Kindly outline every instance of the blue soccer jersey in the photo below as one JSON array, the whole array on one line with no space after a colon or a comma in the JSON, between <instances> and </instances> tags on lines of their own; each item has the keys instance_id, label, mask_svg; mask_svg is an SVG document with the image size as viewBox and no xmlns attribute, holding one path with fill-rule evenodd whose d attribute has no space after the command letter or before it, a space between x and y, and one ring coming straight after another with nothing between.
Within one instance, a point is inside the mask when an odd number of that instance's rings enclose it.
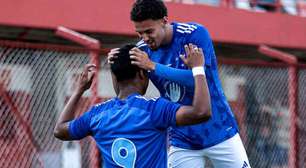
<instances>
[{"instance_id":1,"label":"blue soccer jersey","mask_svg":"<svg viewBox=\"0 0 306 168\"><path fill-rule=\"evenodd\" d=\"M156 66L155 71L150 72L150 79L160 92L161 96L169 100L185 105L191 105L194 93L194 81L192 73L179 57L181 54L185 54L184 45L191 43L196 45L202 48L205 56L205 70L211 101L212 117L208 122L191 126L177 127L173 127L170 131L170 139L173 146L189 149L203 149L219 143L235 135L238 131L238 127L235 118L224 95L218 75L217 63L212 42L206 29L201 25L194 23L172 23L173 27L173 36L172 41L169 45L162 46L157 50L152 50L142 41L138 42L137 46L141 49L147 52L151 60L157 63Z\"/></svg>"},{"instance_id":2,"label":"blue soccer jersey","mask_svg":"<svg viewBox=\"0 0 306 168\"><path fill-rule=\"evenodd\" d=\"M121 100L117 98L112 99L104 103L95 106L78 118L69 123L69 134L72 139L80 139L88 135L93 136L101 152L104 163L103 167L106 168L120 167L131 168L138 167L140 168L147 167L158 168L167 168L167 148L166 144L167 136L167 127L176 125L176 112L181 105L169 101L163 98L151 99L147 99L137 94L133 94L124 100Z\"/></svg>"}]
</instances>

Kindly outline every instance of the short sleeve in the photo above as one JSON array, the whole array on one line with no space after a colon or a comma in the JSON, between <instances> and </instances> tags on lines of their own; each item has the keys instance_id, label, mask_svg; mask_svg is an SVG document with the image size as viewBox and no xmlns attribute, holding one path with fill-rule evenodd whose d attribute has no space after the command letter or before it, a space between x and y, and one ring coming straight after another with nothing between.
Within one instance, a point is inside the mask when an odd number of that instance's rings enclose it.
<instances>
[{"instance_id":1,"label":"short sleeve","mask_svg":"<svg viewBox=\"0 0 306 168\"><path fill-rule=\"evenodd\" d=\"M87 136L91 133L91 128L90 126L92 113L94 110L94 108L91 109L91 110L85 113L79 117L71 121L70 120L69 127L69 134L70 138L77 140L81 139Z\"/></svg>"},{"instance_id":2,"label":"short sleeve","mask_svg":"<svg viewBox=\"0 0 306 168\"><path fill-rule=\"evenodd\" d=\"M176 124L176 113L180 106L178 103L175 103L167 100L163 98L159 98L155 100L157 101L153 101L151 107L151 119L156 128L161 129L166 129L171 126L175 126Z\"/></svg>"}]
</instances>

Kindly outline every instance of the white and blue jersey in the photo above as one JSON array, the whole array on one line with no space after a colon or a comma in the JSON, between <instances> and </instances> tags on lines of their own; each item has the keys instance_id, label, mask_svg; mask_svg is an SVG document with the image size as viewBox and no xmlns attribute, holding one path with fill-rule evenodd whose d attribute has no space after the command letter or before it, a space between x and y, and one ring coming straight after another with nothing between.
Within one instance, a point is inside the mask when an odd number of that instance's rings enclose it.
<instances>
[{"instance_id":1,"label":"white and blue jersey","mask_svg":"<svg viewBox=\"0 0 306 168\"><path fill-rule=\"evenodd\" d=\"M179 109L180 105L169 101L163 98L151 99L147 99L137 94L132 94L124 100L114 98L104 103L95 106L78 118L69 123L69 134L72 139L80 139L90 134L95 140L102 155L104 163L103 167L108 168L118 167L133 168L154 167L167 168L167 127L176 125L176 111Z\"/></svg>"},{"instance_id":2,"label":"white and blue jersey","mask_svg":"<svg viewBox=\"0 0 306 168\"><path fill-rule=\"evenodd\" d=\"M214 145L224 141L234 136L238 131L238 127L236 121L223 92L219 78L216 58L212 42L206 29L201 25L194 23L172 23L173 27L173 36L172 41L169 45L162 46L157 50L152 50L142 41L138 42L137 46L148 54L151 60L156 63L155 71L150 72L149 76L151 80L160 92L161 96L169 100L185 105L191 105L194 93L194 79L192 73L180 58L180 54L185 54L184 45L191 43L196 45L202 48L205 56L205 72L210 94L211 101L212 117L208 122L191 126L177 127L173 127L170 131L170 137L171 145L187 149L195 149L193 150L203 149Z\"/></svg>"}]
</instances>

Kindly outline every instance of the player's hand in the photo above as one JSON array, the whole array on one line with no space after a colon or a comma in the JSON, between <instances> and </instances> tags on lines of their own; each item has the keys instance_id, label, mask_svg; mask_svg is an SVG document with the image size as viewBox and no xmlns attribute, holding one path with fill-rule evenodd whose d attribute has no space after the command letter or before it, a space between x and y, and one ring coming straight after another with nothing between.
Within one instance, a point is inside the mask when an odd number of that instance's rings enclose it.
<instances>
[{"instance_id":1,"label":"player's hand","mask_svg":"<svg viewBox=\"0 0 306 168\"><path fill-rule=\"evenodd\" d=\"M146 52L140 50L139 48L135 47L132 49L131 49L129 53L130 55L131 61L132 59L131 63L138 66L139 67L146 70L155 70L155 63L150 60Z\"/></svg>"},{"instance_id":2,"label":"player's hand","mask_svg":"<svg viewBox=\"0 0 306 168\"><path fill-rule=\"evenodd\" d=\"M205 62L204 58L204 54L202 48L198 48L197 46L192 44L189 44L184 46L185 50L186 56L184 55L180 55L180 57L186 65L190 68L201 66L203 66Z\"/></svg>"},{"instance_id":3,"label":"player's hand","mask_svg":"<svg viewBox=\"0 0 306 168\"><path fill-rule=\"evenodd\" d=\"M77 87L77 91L82 92L83 92L90 88L91 85L96 72L95 73L96 65L92 64L86 64L84 67L83 72L79 75L78 80Z\"/></svg>"},{"instance_id":4,"label":"player's hand","mask_svg":"<svg viewBox=\"0 0 306 168\"><path fill-rule=\"evenodd\" d=\"M118 57L115 55L119 53L119 49L121 48L113 48L113 50L112 48L108 54L107 58L108 62L108 64L113 64L114 63L114 59L115 59Z\"/></svg>"}]
</instances>

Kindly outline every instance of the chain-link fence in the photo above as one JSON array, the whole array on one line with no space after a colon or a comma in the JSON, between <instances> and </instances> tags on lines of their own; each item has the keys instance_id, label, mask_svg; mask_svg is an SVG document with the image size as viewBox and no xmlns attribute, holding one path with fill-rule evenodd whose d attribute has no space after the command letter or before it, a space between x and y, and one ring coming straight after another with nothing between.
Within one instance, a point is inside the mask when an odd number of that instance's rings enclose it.
<instances>
[{"instance_id":1,"label":"chain-link fence","mask_svg":"<svg viewBox=\"0 0 306 168\"><path fill-rule=\"evenodd\" d=\"M221 61L220 70L220 75L225 93L230 103L238 121L240 129L240 133L244 142L249 158L252 167L289 167L289 161L290 157L295 157L298 167L305 167L306 163L305 156L306 149L305 148L305 125L303 121L306 117L305 108L306 90L305 79L306 75L305 67L299 69L299 88L298 95L299 105L297 123L292 123L291 122L289 108L289 89L288 85L289 79L288 67L284 64L257 64L238 61L236 63L225 61ZM290 132L290 128L295 124L297 125L297 139L292 138ZM298 143L297 150L292 156L290 151L291 143Z\"/></svg>"},{"instance_id":2,"label":"chain-link fence","mask_svg":"<svg viewBox=\"0 0 306 168\"><path fill-rule=\"evenodd\" d=\"M298 78L299 82L298 103L298 114L297 118L298 124L297 122L298 130L298 144L299 162L299 167L301 168L306 167L306 146L305 148L306 142L306 124L305 120L306 116L306 68L305 66L301 66L299 72Z\"/></svg>"},{"instance_id":3,"label":"chain-link fence","mask_svg":"<svg viewBox=\"0 0 306 168\"><path fill-rule=\"evenodd\" d=\"M79 143L64 143L54 138L53 131L56 121L66 102L70 96L74 87L74 81L84 65L89 62L88 52L75 49L62 49L52 46L45 48L41 46L33 47L26 46L19 43L6 43L0 45L0 115L0 164L2 168L9 168L46 167L55 168L64 167L72 162L75 167L91 167L90 148L88 138ZM85 111L92 101L89 92L82 97L80 105L79 113Z\"/></svg>"},{"instance_id":4,"label":"chain-link fence","mask_svg":"<svg viewBox=\"0 0 306 168\"><path fill-rule=\"evenodd\" d=\"M84 65L90 61L88 51L78 49L38 46L32 47L10 43L0 43L0 143L0 165L4 168L21 168L43 167L47 168L88 167L93 167L93 158L100 160L97 155L93 157L92 152L91 140L87 138L80 143L74 142L63 142L53 138L53 129L58 116L71 94L74 86L74 81ZM242 61L229 63L221 59L219 67L223 88L239 123L241 137L245 145L252 167L260 168L273 167L288 167L289 157L298 157L299 167L305 167L306 157L306 140L306 125L304 121L306 117L305 105L306 97L306 67L300 67L298 76L299 82L298 102L299 106L297 119L298 137L298 146L297 155L289 156L291 143L290 128L292 124L290 118L288 89L288 66L280 64L251 64ZM99 90L99 95L105 98L114 96L110 82L109 69L101 69L98 76L100 85ZM81 100L79 113L86 111L92 100L91 93L87 91ZM149 94L157 92L149 89Z\"/></svg>"},{"instance_id":5,"label":"chain-link fence","mask_svg":"<svg viewBox=\"0 0 306 168\"><path fill-rule=\"evenodd\" d=\"M254 167L271 167L275 165L284 166L288 165L289 138L290 122L288 106L288 70L284 68L258 67L252 67L244 65L222 65L220 73L222 77L223 85L226 94L231 104L239 124L241 131L241 135L244 141L247 152L250 160L250 164Z\"/></svg>"}]
</instances>

